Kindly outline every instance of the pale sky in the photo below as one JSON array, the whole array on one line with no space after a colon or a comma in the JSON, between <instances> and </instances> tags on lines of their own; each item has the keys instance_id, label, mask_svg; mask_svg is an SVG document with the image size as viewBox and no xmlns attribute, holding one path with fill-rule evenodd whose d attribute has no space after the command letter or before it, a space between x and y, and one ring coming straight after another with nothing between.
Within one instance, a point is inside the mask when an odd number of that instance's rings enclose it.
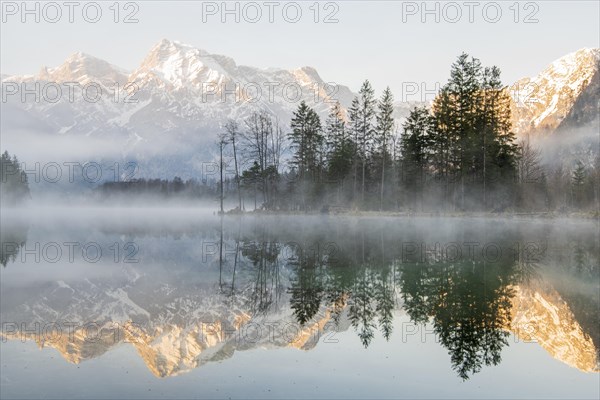
<instances>
[{"instance_id":1,"label":"pale sky","mask_svg":"<svg viewBox=\"0 0 600 400\"><path fill-rule=\"evenodd\" d=\"M274 23L269 22L269 6L260 0L249 6L243 2L238 4L240 22L236 24L234 14L224 16L227 21L221 22L222 2L185 1L181 2L141 1L120 3L119 22L114 23L113 1L98 2L103 13L96 24L83 19L83 1L74 8L73 23L69 22L69 8L58 1L62 15L55 24L49 21L56 18L56 9L38 4L40 22L35 22L36 13L23 15L20 1L2 1L1 48L1 74L36 74L43 65L51 67L59 65L73 52L82 51L129 70L136 68L153 45L163 38L180 41L211 52L232 57L238 64L266 68L271 67L294 68L307 65L315 67L324 80L346 85L356 92L364 78L368 78L379 93L388 84L396 94L401 92L405 82L423 82L429 87L447 80L450 63L463 51L481 59L484 65L498 65L503 73L503 80L507 85L524 76L534 75L555 59L584 47L600 47L600 1L587 1L537 1L533 2L487 1L428 2L425 6L434 13L424 14L423 2L379 1L356 1L318 2L318 23L314 22L315 1L297 2L278 1L272 6ZM134 10L137 23L122 23L125 16ZM297 3L302 12L297 23L292 23ZM86 17L93 21L96 10L88 5ZM325 17L331 13L337 22L324 24ZM257 9L261 9L262 17L253 24ZM236 2L229 2L228 7L234 8ZM34 2L27 5L34 10Z\"/></svg>"}]
</instances>

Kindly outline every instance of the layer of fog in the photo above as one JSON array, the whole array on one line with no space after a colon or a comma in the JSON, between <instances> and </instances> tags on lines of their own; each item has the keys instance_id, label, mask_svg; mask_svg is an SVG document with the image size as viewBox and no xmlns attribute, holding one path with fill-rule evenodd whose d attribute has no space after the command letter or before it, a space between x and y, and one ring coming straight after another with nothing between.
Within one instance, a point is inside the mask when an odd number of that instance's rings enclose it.
<instances>
[{"instance_id":1,"label":"layer of fog","mask_svg":"<svg viewBox=\"0 0 600 400\"><path fill-rule=\"evenodd\" d=\"M556 168L561 166L567 168L572 168L575 162L580 161L587 167L593 167L597 157L600 155L600 129L597 123L593 123L583 127L558 130L545 135L529 135L528 137L532 145L540 150L542 158L542 164L550 168Z\"/></svg>"}]
</instances>

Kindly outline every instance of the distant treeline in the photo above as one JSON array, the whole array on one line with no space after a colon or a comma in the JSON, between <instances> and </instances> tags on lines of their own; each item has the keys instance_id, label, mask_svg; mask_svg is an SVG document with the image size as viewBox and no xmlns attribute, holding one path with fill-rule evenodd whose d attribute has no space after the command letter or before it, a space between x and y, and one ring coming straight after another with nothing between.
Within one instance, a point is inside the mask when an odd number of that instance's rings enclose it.
<instances>
[{"instance_id":1,"label":"distant treeline","mask_svg":"<svg viewBox=\"0 0 600 400\"><path fill-rule=\"evenodd\" d=\"M15 155L11 156L6 150L0 157L0 202L3 206L10 205L15 205L22 201L30 198L30 193L27 174L21 169L21 164Z\"/></svg>"},{"instance_id":2,"label":"distant treeline","mask_svg":"<svg viewBox=\"0 0 600 400\"><path fill-rule=\"evenodd\" d=\"M191 179L184 181L179 177L175 177L173 180L157 179L147 179L141 178L128 181L114 182L106 182L98 186L95 191L102 198L138 196L146 198L192 198L199 199L212 197L213 199L217 198L217 189L215 184L211 185Z\"/></svg>"}]
</instances>

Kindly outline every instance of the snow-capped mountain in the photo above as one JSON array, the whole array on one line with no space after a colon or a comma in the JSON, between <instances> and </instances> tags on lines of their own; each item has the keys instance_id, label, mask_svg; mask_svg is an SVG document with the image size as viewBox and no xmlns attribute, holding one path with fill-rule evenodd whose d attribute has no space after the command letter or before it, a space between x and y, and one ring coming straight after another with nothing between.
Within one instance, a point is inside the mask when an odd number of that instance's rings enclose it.
<instances>
[{"instance_id":1,"label":"snow-capped mountain","mask_svg":"<svg viewBox=\"0 0 600 400\"><path fill-rule=\"evenodd\" d=\"M553 62L536 76L521 79L509 87L514 101L512 110L513 118L513 128L518 137L528 133L549 133L555 130L569 115L578 114L584 105L580 105L578 101L582 95L589 97L585 104L589 108L586 113L588 117L579 119L579 123L585 123L598 118L598 103L600 96L598 90L589 90L598 85L600 66L600 49L594 48L585 48L569 54Z\"/></svg>"},{"instance_id":2,"label":"snow-capped mountain","mask_svg":"<svg viewBox=\"0 0 600 400\"><path fill-rule=\"evenodd\" d=\"M127 72L124 70L105 61L80 52L76 52L66 59L64 63L55 68L43 67L36 77L30 77L40 81L57 82L77 82L83 85L93 82L99 83L108 88L117 84L124 85L127 81Z\"/></svg>"},{"instance_id":3,"label":"snow-capped mountain","mask_svg":"<svg viewBox=\"0 0 600 400\"><path fill-rule=\"evenodd\" d=\"M84 145L80 138L90 137L90 146L105 150L97 157L104 159L124 159L141 163L140 176L173 176L192 177L197 175L198 165L212 161L211 149L217 134L229 118L239 121L257 111L266 111L274 115L282 127L288 127L293 112L301 101L305 101L324 117L337 99L345 108L349 105L354 95L347 87L323 80L314 68L304 67L292 70L276 69L262 69L238 65L229 57L214 54L174 41L162 40L151 49L138 68L130 72L83 53L75 53L57 68L43 68L37 75L4 77L1 85L7 100L1 105L6 116L2 123L3 146L10 148L27 134L70 137ZM38 91L39 97L21 94L26 90ZM24 159L28 159L26 150L13 149ZM106 149L95 144L99 141L109 144Z\"/></svg>"},{"instance_id":4,"label":"snow-capped mountain","mask_svg":"<svg viewBox=\"0 0 600 400\"><path fill-rule=\"evenodd\" d=\"M6 98L2 105L8 118L2 125L2 135L9 138L13 132L32 130L37 133L55 134L78 133L89 136L99 133L106 134L110 132L118 133L122 136L124 132L113 127L108 128L106 121L120 114L123 110L115 99L119 95L127 81L127 74L124 70L105 61L80 52L77 52L68 57L63 64L54 68L43 67L37 75L10 76L3 79L2 89Z\"/></svg>"},{"instance_id":5,"label":"snow-capped mountain","mask_svg":"<svg viewBox=\"0 0 600 400\"><path fill-rule=\"evenodd\" d=\"M76 89L75 101L69 101L67 89L62 91L63 96L57 101L49 101L44 98L54 96L49 85L50 96L42 96L41 102L35 102L30 95L23 104L21 96L7 96L9 106L24 108L34 116L48 121L50 133L79 133L125 131L130 138L147 140L158 134L192 135L197 136L204 131L217 129L229 118L242 118L255 110L268 110L281 120L281 124L288 124L293 109L303 100L321 112L326 112L335 98L347 106L354 95L347 87L326 83L313 68L305 67L293 70L273 69L265 70L237 65L233 59L225 56L210 54L205 51L177 42L163 40L152 48L138 68L130 73L99 59L80 53L73 54L60 67L43 69L35 76L15 76L4 78L3 89L8 82L45 85L57 83L61 86L70 82L77 82L82 86L89 85L87 96ZM86 123L91 114L100 116L93 127ZM102 94L96 102L95 84L99 84ZM66 113L72 121L65 121ZM5 129L16 128L8 125Z\"/></svg>"},{"instance_id":6,"label":"snow-capped mountain","mask_svg":"<svg viewBox=\"0 0 600 400\"><path fill-rule=\"evenodd\" d=\"M136 161L140 167L139 176L171 178L176 175L186 178L196 177L202 163L214 161L213 149L217 134L228 119L241 121L255 111L264 110L275 116L282 127L287 128L293 112L303 99L324 118L335 100L347 109L355 95L347 86L325 81L311 66L290 70L272 68L262 69L239 65L230 57L214 54L174 41L162 40L153 47L135 70L128 71L89 55L77 52L56 68L42 68L37 75L17 76L3 76L2 129L3 147L19 155L22 160L39 161L40 154L32 154L30 143L35 140L42 147L58 146L61 152L73 152L62 156L70 161L111 160ZM514 129L518 137L530 132L554 130L558 127L574 127L598 120L600 49L581 49L554 62L536 77L522 79L510 87L513 101ZM396 120L400 124L413 106L425 103L400 103L396 104ZM39 95L23 94L25 90L31 90Z\"/></svg>"}]
</instances>

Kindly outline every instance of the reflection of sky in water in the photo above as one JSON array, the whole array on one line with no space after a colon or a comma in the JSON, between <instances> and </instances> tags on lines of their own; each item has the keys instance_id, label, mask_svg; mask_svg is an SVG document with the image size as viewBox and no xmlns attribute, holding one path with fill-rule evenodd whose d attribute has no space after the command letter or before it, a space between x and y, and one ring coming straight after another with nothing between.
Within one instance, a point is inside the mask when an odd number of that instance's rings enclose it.
<instances>
[{"instance_id":1,"label":"reflection of sky in water","mask_svg":"<svg viewBox=\"0 0 600 400\"><path fill-rule=\"evenodd\" d=\"M24 344L14 337L2 343L2 395L76 397L93 392L95 397L265 397L528 397L598 397L599 374L578 371L597 367L598 331L598 230L594 222L461 219L400 219L307 217L224 218L223 227L223 257L219 259L221 225L217 217L201 213L156 210L127 212L112 210L107 215L88 210L75 220L67 210L45 215L34 224L3 215L3 242L16 231L25 232L27 249L50 242L99 243L108 253L97 263L86 262L76 253L74 262L38 263L20 253L1 270L2 322L108 321L137 323L146 343L136 349L131 343L115 342L71 349L71 356L60 355L51 345L39 352L31 341ZM500 336L490 336L477 346L479 353L486 350L485 341L498 337L508 343L500 345L498 365L483 365L468 373L469 380L460 380L452 363L454 340L438 343L430 333L422 343L410 319L430 317L427 327L452 336L454 324L476 323L486 311L509 316L514 324L485 325ZM239 323L295 323L305 317L309 326L322 330L319 342L304 345L308 352L290 348L282 337L254 342L221 337L202 341L201 323L222 322L224 327L239 328ZM361 343L361 318L355 325L351 314L362 306L372 309L373 338ZM136 262L114 262L109 246L136 243ZM387 294L392 303L389 342L382 337L385 299ZM341 305L334 343L324 342L335 314L331 305L337 299ZM536 323L535 343L516 338L513 332ZM503 251L501 258L481 250L491 244ZM414 302L423 289L429 297L441 296L434 301ZM488 306L507 298L509 305Z\"/></svg>"}]
</instances>

